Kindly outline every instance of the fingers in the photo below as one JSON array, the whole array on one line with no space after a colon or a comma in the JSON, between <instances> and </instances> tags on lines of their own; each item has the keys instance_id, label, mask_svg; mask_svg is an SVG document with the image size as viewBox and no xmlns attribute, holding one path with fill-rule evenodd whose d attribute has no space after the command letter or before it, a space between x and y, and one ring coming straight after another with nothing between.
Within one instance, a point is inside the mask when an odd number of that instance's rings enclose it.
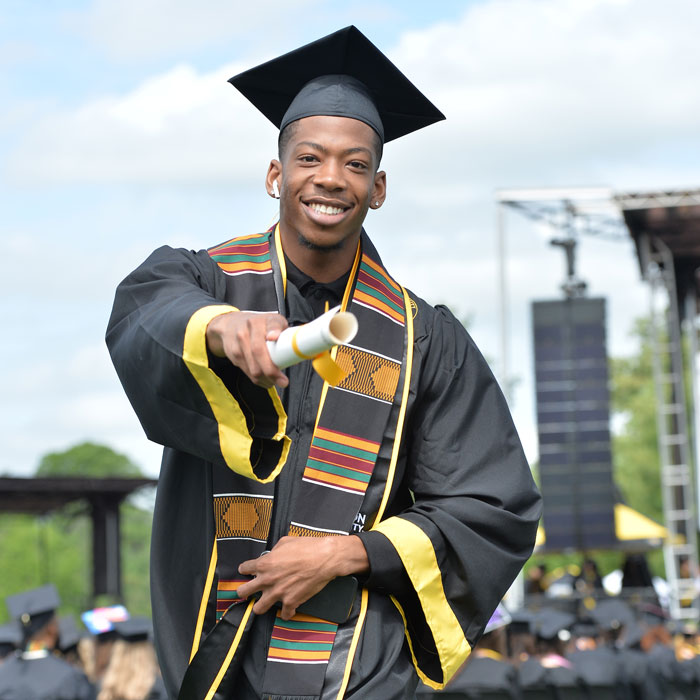
<instances>
[{"instance_id":1,"label":"fingers","mask_svg":"<svg viewBox=\"0 0 700 700\"><path fill-rule=\"evenodd\" d=\"M271 360L266 344L267 340L275 340L288 325L286 319L278 314L256 314L241 312L227 315L225 326L218 329L222 336L222 343L225 354L232 363L241 369L252 382L266 389L276 385L282 388L288 385L288 378Z\"/></svg>"},{"instance_id":2,"label":"fingers","mask_svg":"<svg viewBox=\"0 0 700 700\"><path fill-rule=\"evenodd\" d=\"M280 617L284 620L290 620L296 613L296 608L288 604L283 604L282 608L280 612Z\"/></svg>"}]
</instances>

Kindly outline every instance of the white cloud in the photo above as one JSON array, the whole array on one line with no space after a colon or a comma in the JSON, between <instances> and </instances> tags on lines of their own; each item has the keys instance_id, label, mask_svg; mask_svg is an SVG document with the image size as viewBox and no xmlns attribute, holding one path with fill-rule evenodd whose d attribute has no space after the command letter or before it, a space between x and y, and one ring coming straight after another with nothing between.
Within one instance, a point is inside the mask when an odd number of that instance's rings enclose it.
<instances>
[{"instance_id":1,"label":"white cloud","mask_svg":"<svg viewBox=\"0 0 700 700\"><path fill-rule=\"evenodd\" d=\"M168 72L145 81L129 94L121 97L105 97L86 104L74 111L52 114L41 119L30 129L22 147L10 157L8 168L10 178L26 183L124 182L142 184L177 184L199 182L231 181L247 175L254 165L259 165L259 144L265 140L274 145L274 128L265 122L226 81L241 67L228 66L202 76L188 66L177 66Z\"/></svg>"},{"instance_id":2,"label":"white cloud","mask_svg":"<svg viewBox=\"0 0 700 700\"><path fill-rule=\"evenodd\" d=\"M220 42L243 38L252 31L259 36L261 27L274 23L282 27L299 12L310 13L314 5L319 5L318 0L267 0L263 2L234 2L230 0L200 0L195 3L190 0L96 0L84 11L65 14L64 21L75 28L98 48L121 60L134 61L179 51L196 49Z\"/></svg>"},{"instance_id":3,"label":"white cloud","mask_svg":"<svg viewBox=\"0 0 700 700\"><path fill-rule=\"evenodd\" d=\"M414 187L426 185L415 162L428 163L431 172L444 172L450 182L465 189L524 182L585 178L634 159L639 163L640 178L651 152L663 143L688 141L698 149L696 128L700 110L700 91L692 89L700 69L700 53L694 29L700 22L700 5L692 0L673 0L663 5L651 0L495 0L471 6L459 21L405 34L390 56L446 113L449 121L389 147L403 176L415 172ZM204 75L183 64L144 82L129 94L99 99L73 111L50 115L34 124L10 163L10 174L24 180L158 183L236 181L247 178L274 141L274 131L225 80L245 66L241 62ZM125 21L139 23L142 14L183 19L202 13L185 3L139 3L141 10ZM108 0L96 4L94 16L111 16L116 5ZM445 193L445 177L431 192L431 196ZM243 26L253 18L244 13L239 19ZM199 24L192 18L194 35ZM220 9L213 0L209 10Z\"/></svg>"}]
</instances>

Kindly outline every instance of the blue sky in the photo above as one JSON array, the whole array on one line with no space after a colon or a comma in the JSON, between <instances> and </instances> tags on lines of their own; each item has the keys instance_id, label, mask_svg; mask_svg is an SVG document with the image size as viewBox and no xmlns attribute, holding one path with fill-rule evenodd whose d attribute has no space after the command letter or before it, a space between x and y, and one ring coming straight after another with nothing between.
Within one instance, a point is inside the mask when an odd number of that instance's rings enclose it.
<instances>
[{"instance_id":1,"label":"blue sky","mask_svg":"<svg viewBox=\"0 0 700 700\"><path fill-rule=\"evenodd\" d=\"M609 186L620 191L700 186L700 97L698 93L700 4L691 0L480 0L473 2L325 2L321 0L272 0L254 5L221 0L93 0L50 2L5 0L0 11L0 246L2 257L0 309L4 341L0 347L0 473L30 474L42 454L91 438L132 456L149 474L157 474L159 448L146 442L108 362L103 337L115 285L153 249L163 243L198 248L266 227L276 212L261 183L270 157L274 156L275 132L225 81L232 74L351 23L358 25L446 113L448 120L387 147L384 162L389 184L387 204L366 223L391 272L417 294L472 318L470 330L485 353L499 366L498 300L494 192L507 187ZM529 456L536 459L528 305L535 298L557 297L564 261L532 225L508 215L511 369L520 382L513 398L514 415ZM646 312L647 300L630 243L582 240L579 271L595 294L609 298L610 350L618 355L635 349L627 334L634 318Z\"/></svg>"}]
</instances>

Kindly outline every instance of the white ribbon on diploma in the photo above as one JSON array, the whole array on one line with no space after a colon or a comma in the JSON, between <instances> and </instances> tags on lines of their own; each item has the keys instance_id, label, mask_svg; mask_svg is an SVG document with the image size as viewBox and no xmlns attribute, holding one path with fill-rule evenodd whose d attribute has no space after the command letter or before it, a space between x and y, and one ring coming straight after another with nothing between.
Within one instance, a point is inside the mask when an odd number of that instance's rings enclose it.
<instances>
[{"instance_id":1,"label":"white ribbon on diploma","mask_svg":"<svg viewBox=\"0 0 700 700\"><path fill-rule=\"evenodd\" d=\"M285 329L276 341L267 341L267 346L272 360L278 368L283 369L305 360L314 360L314 369L333 386L342 381L344 374L330 357L329 352L333 346L350 343L358 331L358 320L353 313L340 311L339 305L309 323Z\"/></svg>"}]
</instances>

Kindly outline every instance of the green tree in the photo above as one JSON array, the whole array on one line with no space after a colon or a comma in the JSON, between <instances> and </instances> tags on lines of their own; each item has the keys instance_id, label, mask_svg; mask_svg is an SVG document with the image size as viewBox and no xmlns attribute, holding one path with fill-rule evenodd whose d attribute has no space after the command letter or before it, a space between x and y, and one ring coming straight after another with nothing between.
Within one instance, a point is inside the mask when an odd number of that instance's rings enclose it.
<instances>
[{"instance_id":1,"label":"green tree","mask_svg":"<svg viewBox=\"0 0 700 700\"><path fill-rule=\"evenodd\" d=\"M615 480L629 506L659 522L664 522L660 482L660 464L657 439L656 397L653 378L652 353L649 337L649 319L640 319L635 322L632 333L639 341L639 351L635 355L624 358L614 358L610 360L611 378L611 405L614 423L617 427L613 434L613 455Z\"/></svg>"},{"instance_id":2,"label":"green tree","mask_svg":"<svg viewBox=\"0 0 700 700\"><path fill-rule=\"evenodd\" d=\"M36 471L36 476L47 477L56 476L107 477L139 477L143 476L142 470L126 456L117 452L106 446L85 441L62 452L49 453L42 458Z\"/></svg>"},{"instance_id":3,"label":"green tree","mask_svg":"<svg viewBox=\"0 0 700 700\"><path fill-rule=\"evenodd\" d=\"M0 597L52 582L58 587L62 601L61 613L70 612L77 615L91 606L92 577L91 523L85 502L75 502L57 511L38 517L29 515L5 514L0 516ZM148 568L152 512L141 506L149 500L144 498L132 499L121 505L122 585L124 601L132 614L149 615ZM41 459L35 475L40 477L77 476L98 478L109 477L143 477L142 470L126 456L118 453L107 446L86 442L74 446L65 451L47 454ZM0 606L0 621L7 619L4 606Z\"/></svg>"}]
</instances>

